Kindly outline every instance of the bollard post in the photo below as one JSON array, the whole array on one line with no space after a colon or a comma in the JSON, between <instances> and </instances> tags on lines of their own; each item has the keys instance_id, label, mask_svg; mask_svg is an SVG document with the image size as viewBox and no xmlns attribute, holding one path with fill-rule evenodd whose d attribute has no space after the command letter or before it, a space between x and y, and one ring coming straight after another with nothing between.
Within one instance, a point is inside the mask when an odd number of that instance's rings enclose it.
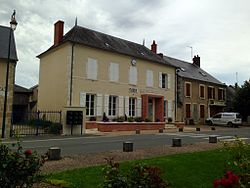
<instances>
[{"instance_id":1,"label":"bollard post","mask_svg":"<svg viewBox=\"0 0 250 188\"><path fill-rule=\"evenodd\" d=\"M51 147L50 149L49 147L48 155L48 159L51 160L60 160L61 158L61 149L58 147Z\"/></svg>"},{"instance_id":2,"label":"bollard post","mask_svg":"<svg viewBox=\"0 0 250 188\"><path fill-rule=\"evenodd\" d=\"M183 128L179 128L179 132L183 132Z\"/></svg>"},{"instance_id":3,"label":"bollard post","mask_svg":"<svg viewBox=\"0 0 250 188\"><path fill-rule=\"evenodd\" d=\"M163 133L163 129L161 127L159 130L159 133Z\"/></svg>"},{"instance_id":4,"label":"bollard post","mask_svg":"<svg viewBox=\"0 0 250 188\"><path fill-rule=\"evenodd\" d=\"M200 131L200 128L198 127L197 126L196 131Z\"/></svg>"},{"instance_id":5,"label":"bollard post","mask_svg":"<svg viewBox=\"0 0 250 188\"><path fill-rule=\"evenodd\" d=\"M133 142L123 142L123 152L132 152L133 150Z\"/></svg>"},{"instance_id":6,"label":"bollard post","mask_svg":"<svg viewBox=\"0 0 250 188\"><path fill-rule=\"evenodd\" d=\"M209 143L217 143L217 136L211 135L213 136L209 136Z\"/></svg>"},{"instance_id":7,"label":"bollard post","mask_svg":"<svg viewBox=\"0 0 250 188\"><path fill-rule=\"evenodd\" d=\"M216 130L214 126L210 128L212 129L210 130Z\"/></svg>"},{"instance_id":8,"label":"bollard post","mask_svg":"<svg viewBox=\"0 0 250 188\"><path fill-rule=\"evenodd\" d=\"M138 129L136 129L136 134L140 134L140 130Z\"/></svg>"},{"instance_id":9,"label":"bollard post","mask_svg":"<svg viewBox=\"0 0 250 188\"><path fill-rule=\"evenodd\" d=\"M173 138L172 141L172 146L175 147L181 147L182 143L181 145L181 139L179 138Z\"/></svg>"}]
</instances>

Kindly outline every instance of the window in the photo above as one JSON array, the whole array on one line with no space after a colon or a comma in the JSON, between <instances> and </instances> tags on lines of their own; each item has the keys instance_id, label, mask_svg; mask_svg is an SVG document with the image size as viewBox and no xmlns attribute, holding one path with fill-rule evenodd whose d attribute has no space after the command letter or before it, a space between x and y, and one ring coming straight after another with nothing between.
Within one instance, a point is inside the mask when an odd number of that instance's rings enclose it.
<instances>
[{"instance_id":1,"label":"window","mask_svg":"<svg viewBox=\"0 0 250 188\"><path fill-rule=\"evenodd\" d=\"M111 116L116 116L116 112L117 102L117 96L109 96L109 100L108 111L108 115Z\"/></svg>"},{"instance_id":2,"label":"window","mask_svg":"<svg viewBox=\"0 0 250 188\"><path fill-rule=\"evenodd\" d=\"M94 94L86 94L86 115L89 116L94 116L95 114L95 98L96 98Z\"/></svg>"},{"instance_id":3,"label":"window","mask_svg":"<svg viewBox=\"0 0 250 188\"><path fill-rule=\"evenodd\" d=\"M161 74L162 78L162 88L168 88L168 75L166 74Z\"/></svg>"},{"instance_id":4,"label":"window","mask_svg":"<svg viewBox=\"0 0 250 188\"><path fill-rule=\"evenodd\" d=\"M191 116L191 104L186 104L186 118L190 118Z\"/></svg>"},{"instance_id":5,"label":"window","mask_svg":"<svg viewBox=\"0 0 250 188\"><path fill-rule=\"evenodd\" d=\"M96 59L88 58L88 61L86 66L88 67L86 67L87 73L87 79L96 80L97 80L97 72L98 66L97 61Z\"/></svg>"},{"instance_id":6,"label":"window","mask_svg":"<svg viewBox=\"0 0 250 188\"><path fill-rule=\"evenodd\" d=\"M204 105L200 105L200 118L204 118L205 116L205 106Z\"/></svg>"},{"instance_id":7,"label":"window","mask_svg":"<svg viewBox=\"0 0 250 188\"><path fill-rule=\"evenodd\" d=\"M186 93L186 97L191 97L191 83L185 83L185 86L186 90L185 88Z\"/></svg>"},{"instance_id":8,"label":"window","mask_svg":"<svg viewBox=\"0 0 250 188\"><path fill-rule=\"evenodd\" d=\"M130 66L129 73L129 84L131 84L136 85L137 83L137 68L134 66Z\"/></svg>"},{"instance_id":9,"label":"window","mask_svg":"<svg viewBox=\"0 0 250 188\"><path fill-rule=\"evenodd\" d=\"M136 98L129 98L129 115L130 117L134 117L135 116L136 104L135 106L136 102Z\"/></svg>"},{"instance_id":10,"label":"window","mask_svg":"<svg viewBox=\"0 0 250 188\"><path fill-rule=\"evenodd\" d=\"M204 85L200 85L200 98L205 99L205 86Z\"/></svg>"},{"instance_id":11,"label":"window","mask_svg":"<svg viewBox=\"0 0 250 188\"><path fill-rule=\"evenodd\" d=\"M119 80L119 64L115 63L110 63L109 71L109 75L110 81L114 82L118 82Z\"/></svg>"},{"instance_id":12,"label":"window","mask_svg":"<svg viewBox=\"0 0 250 188\"><path fill-rule=\"evenodd\" d=\"M147 70L146 77L147 75L146 82L147 87L153 87L153 71L151 70Z\"/></svg>"},{"instance_id":13,"label":"window","mask_svg":"<svg viewBox=\"0 0 250 188\"><path fill-rule=\"evenodd\" d=\"M168 116L167 115L167 100L164 100L164 117Z\"/></svg>"},{"instance_id":14,"label":"window","mask_svg":"<svg viewBox=\"0 0 250 188\"><path fill-rule=\"evenodd\" d=\"M215 91L214 87L209 86L208 89L208 99L214 99L215 95Z\"/></svg>"},{"instance_id":15,"label":"window","mask_svg":"<svg viewBox=\"0 0 250 188\"><path fill-rule=\"evenodd\" d=\"M225 100L225 90L223 88L219 88L218 91L218 100Z\"/></svg>"}]
</instances>

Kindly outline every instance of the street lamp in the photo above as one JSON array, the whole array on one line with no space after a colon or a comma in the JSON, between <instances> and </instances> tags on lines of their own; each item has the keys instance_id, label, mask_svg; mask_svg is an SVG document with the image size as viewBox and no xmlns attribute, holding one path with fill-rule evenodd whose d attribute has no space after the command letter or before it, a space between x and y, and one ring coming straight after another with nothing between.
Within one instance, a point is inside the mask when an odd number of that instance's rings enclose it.
<instances>
[{"instance_id":1,"label":"street lamp","mask_svg":"<svg viewBox=\"0 0 250 188\"><path fill-rule=\"evenodd\" d=\"M5 92L4 101L3 117L2 128L2 138L6 137L5 136L5 131L6 123L5 125L6 119L7 102L8 88L9 72L10 56L11 40L11 33L16 29L17 23L15 17L15 13L16 15L15 9L11 17L10 26L9 36L8 53L7 65L6 76Z\"/></svg>"}]
</instances>

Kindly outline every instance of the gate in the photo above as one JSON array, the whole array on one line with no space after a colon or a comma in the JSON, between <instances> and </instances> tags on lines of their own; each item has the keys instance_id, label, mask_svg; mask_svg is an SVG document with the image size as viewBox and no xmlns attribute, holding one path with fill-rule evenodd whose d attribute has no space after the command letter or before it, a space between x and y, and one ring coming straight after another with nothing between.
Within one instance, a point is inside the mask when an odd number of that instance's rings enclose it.
<instances>
[{"instance_id":1,"label":"gate","mask_svg":"<svg viewBox=\"0 0 250 188\"><path fill-rule=\"evenodd\" d=\"M60 133L62 129L61 119L62 113L61 111L36 111L34 112L14 111L12 115L12 122L10 135L12 136L16 134L19 135L33 135L54 134L60 134Z\"/></svg>"}]
</instances>

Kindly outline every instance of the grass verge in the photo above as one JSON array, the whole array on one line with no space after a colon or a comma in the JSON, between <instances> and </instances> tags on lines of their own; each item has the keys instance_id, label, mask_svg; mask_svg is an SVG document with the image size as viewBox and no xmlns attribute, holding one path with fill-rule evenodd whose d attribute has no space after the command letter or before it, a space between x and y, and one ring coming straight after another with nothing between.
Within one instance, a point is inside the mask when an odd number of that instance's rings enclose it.
<instances>
[{"instance_id":1,"label":"grass verge","mask_svg":"<svg viewBox=\"0 0 250 188\"><path fill-rule=\"evenodd\" d=\"M219 150L215 150L213 151L197 152L193 153L179 154L170 156L153 158L151 159L131 161L132 162L125 162L121 163L121 168L124 173L129 170L132 165L142 162L149 165L156 166L160 167L164 173L162 177L172 184L170 187L180 188L184 187L201 188L212 187L212 183L214 179L220 177L223 173L225 165L226 157L226 153ZM50 174L44 176L44 181L63 187L80 187L95 188L102 183L103 179L102 172L103 165L101 166L97 166L85 168L66 171L58 173L54 173Z\"/></svg>"}]
</instances>

